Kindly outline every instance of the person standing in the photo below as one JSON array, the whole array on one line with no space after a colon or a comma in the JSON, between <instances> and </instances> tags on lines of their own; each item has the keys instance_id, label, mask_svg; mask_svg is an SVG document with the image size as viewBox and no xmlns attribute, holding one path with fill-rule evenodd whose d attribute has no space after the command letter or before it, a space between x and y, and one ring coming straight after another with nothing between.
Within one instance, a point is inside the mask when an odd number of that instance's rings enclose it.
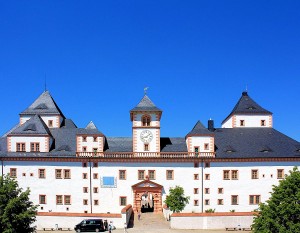
<instances>
[{"instance_id":1,"label":"person standing","mask_svg":"<svg viewBox=\"0 0 300 233\"><path fill-rule=\"evenodd\" d=\"M124 226L124 233L128 233L127 228L127 223L125 221Z\"/></svg>"},{"instance_id":2,"label":"person standing","mask_svg":"<svg viewBox=\"0 0 300 233\"><path fill-rule=\"evenodd\" d=\"M141 218L141 213L142 212L138 211L138 220L142 219Z\"/></svg>"}]
</instances>

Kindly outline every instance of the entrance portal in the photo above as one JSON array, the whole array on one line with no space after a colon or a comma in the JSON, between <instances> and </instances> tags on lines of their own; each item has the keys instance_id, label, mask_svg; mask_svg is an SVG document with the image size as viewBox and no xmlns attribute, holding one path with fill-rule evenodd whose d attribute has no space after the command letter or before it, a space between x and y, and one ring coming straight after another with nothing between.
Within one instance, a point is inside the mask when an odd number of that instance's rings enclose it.
<instances>
[{"instance_id":1,"label":"entrance portal","mask_svg":"<svg viewBox=\"0 0 300 233\"><path fill-rule=\"evenodd\" d=\"M133 210L137 212L139 211L144 212L162 212L162 188L164 187L152 181L148 180L144 180L144 181L138 183L132 186L133 191L134 193L134 197Z\"/></svg>"},{"instance_id":2,"label":"entrance portal","mask_svg":"<svg viewBox=\"0 0 300 233\"><path fill-rule=\"evenodd\" d=\"M153 212L154 210L154 202L152 193L149 193L148 191L143 194L142 193L141 204L141 211L142 213L149 212Z\"/></svg>"}]
</instances>

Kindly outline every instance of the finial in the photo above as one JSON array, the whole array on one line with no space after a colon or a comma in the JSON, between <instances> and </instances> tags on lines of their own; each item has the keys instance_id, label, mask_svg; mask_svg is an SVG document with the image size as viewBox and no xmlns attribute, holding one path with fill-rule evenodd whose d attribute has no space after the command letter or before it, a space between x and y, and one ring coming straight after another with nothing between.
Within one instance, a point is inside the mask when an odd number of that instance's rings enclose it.
<instances>
[{"instance_id":1,"label":"finial","mask_svg":"<svg viewBox=\"0 0 300 233\"><path fill-rule=\"evenodd\" d=\"M147 93L147 91L149 87L145 87L144 90L144 95L148 94Z\"/></svg>"},{"instance_id":2,"label":"finial","mask_svg":"<svg viewBox=\"0 0 300 233\"><path fill-rule=\"evenodd\" d=\"M248 85L246 83L246 87L245 91L248 92Z\"/></svg>"}]
</instances>

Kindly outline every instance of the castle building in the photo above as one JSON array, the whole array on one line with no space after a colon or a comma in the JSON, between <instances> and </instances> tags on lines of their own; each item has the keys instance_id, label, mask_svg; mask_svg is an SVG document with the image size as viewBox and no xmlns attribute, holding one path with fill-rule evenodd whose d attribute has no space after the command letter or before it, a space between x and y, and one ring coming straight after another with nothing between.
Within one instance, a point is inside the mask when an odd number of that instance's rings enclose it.
<instances>
[{"instance_id":1,"label":"castle building","mask_svg":"<svg viewBox=\"0 0 300 233\"><path fill-rule=\"evenodd\" d=\"M183 187L186 195L190 197L190 201L183 212L204 212L209 209L213 209L217 212L228 212L234 210L238 212L252 211L269 198L272 185L276 185L295 166L300 166L300 143L273 128L273 114L259 105L244 91L231 112L224 120L220 128L215 128L213 120L208 120L207 128L199 120L191 130L181 137L161 137L160 128L162 110L155 105L146 94L136 106L129 111L132 124L132 137L107 137L91 122L84 128L78 128L71 119L66 118L48 91L45 91L26 109L20 113L20 122L0 138L0 156L1 164L0 171L2 175L8 174L17 180L20 186L25 189L29 187L31 191L30 198L38 207L38 212L75 213L119 213L124 206L131 204L134 210L161 212L170 188L177 185Z\"/></svg>"}]
</instances>

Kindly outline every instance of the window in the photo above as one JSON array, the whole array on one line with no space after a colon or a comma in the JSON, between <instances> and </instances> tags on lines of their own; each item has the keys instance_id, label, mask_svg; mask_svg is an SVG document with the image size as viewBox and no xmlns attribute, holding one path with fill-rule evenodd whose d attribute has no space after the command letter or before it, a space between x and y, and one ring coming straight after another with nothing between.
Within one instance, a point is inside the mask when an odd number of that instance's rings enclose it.
<instances>
[{"instance_id":1,"label":"window","mask_svg":"<svg viewBox=\"0 0 300 233\"><path fill-rule=\"evenodd\" d=\"M48 127L53 127L53 120L48 120Z\"/></svg>"},{"instance_id":2,"label":"window","mask_svg":"<svg viewBox=\"0 0 300 233\"><path fill-rule=\"evenodd\" d=\"M210 174L205 174L205 180L210 180Z\"/></svg>"},{"instance_id":3,"label":"window","mask_svg":"<svg viewBox=\"0 0 300 233\"><path fill-rule=\"evenodd\" d=\"M95 156L97 154L98 148L93 148L93 152Z\"/></svg>"},{"instance_id":4,"label":"window","mask_svg":"<svg viewBox=\"0 0 300 233\"><path fill-rule=\"evenodd\" d=\"M93 179L98 179L98 173L93 173Z\"/></svg>"},{"instance_id":5,"label":"window","mask_svg":"<svg viewBox=\"0 0 300 233\"><path fill-rule=\"evenodd\" d=\"M195 156L198 157L199 155L199 147L194 147Z\"/></svg>"},{"instance_id":6,"label":"window","mask_svg":"<svg viewBox=\"0 0 300 233\"><path fill-rule=\"evenodd\" d=\"M62 179L62 169L56 169L55 171L55 175L56 179Z\"/></svg>"},{"instance_id":7,"label":"window","mask_svg":"<svg viewBox=\"0 0 300 233\"><path fill-rule=\"evenodd\" d=\"M148 173L150 181L151 180L155 180L155 170L149 170Z\"/></svg>"},{"instance_id":8,"label":"window","mask_svg":"<svg viewBox=\"0 0 300 233\"><path fill-rule=\"evenodd\" d=\"M231 173L231 179L234 180L238 180L238 170L232 170Z\"/></svg>"},{"instance_id":9,"label":"window","mask_svg":"<svg viewBox=\"0 0 300 233\"><path fill-rule=\"evenodd\" d=\"M250 195L249 198L249 204L252 205L256 205L260 203L260 195Z\"/></svg>"},{"instance_id":10,"label":"window","mask_svg":"<svg viewBox=\"0 0 300 233\"><path fill-rule=\"evenodd\" d=\"M26 150L25 143L16 143L16 151L19 152L25 152Z\"/></svg>"},{"instance_id":11,"label":"window","mask_svg":"<svg viewBox=\"0 0 300 233\"><path fill-rule=\"evenodd\" d=\"M88 205L88 200L87 199L83 199L83 205Z\"/></svg>"},{"instance_id":12,"label":"window","mask_svg":"<svg viewBox=\"0 0 300 233\"><path fill-rule=\"evenodd\" d=\"M87 141L87 137L86 136L82 136L82 141L85 142Z\"/></svg>"},{"instance_id":13,"label":"window","mask_svg":"<svg viewBox=\"0 0 300 233\"><path fill-rule=\"evenodd\" d=\"M228 170L224 170L223 173L223 179L225 180L229 180L230 178L230 171Z\"/></svg>"},{"instance_id":14,"label":"window","mask_svg":"<svg viewBox=\"0 0 300 233\"><path fill-rule=\"evenodd\" d=\"M207 150L209 150L209 144L207 143L204 144L204 149Z\"/></svg>"},{"instance_id":15,"label":"window","mask_svg":"<svg viewBox=\"0 0 300 233\"><path fill-rule=\"evenodd\" d=\"M238 195L232 195L231 198L231 205L238 205Z\"/></svg>"},{"instance_id":16,"label":"window","mask_svg":"<svg viewBox=\"0 0 300 233\"><path fill-rule=\"evenodd\" d=\"M204 166L205 164L205 168L210 168L210 162L205 162Z\"/></svg>"},{"instance_id":17,"label":"window","mask_svg":"<svg viewBox=\"0 0 300 233\"><path fill-rule=\"evenodd\" d=\"M198 168L199 167L199 163L198 162L194 162L194 168Z\"/></svg>"},{"instance_id":18,"label":"window","mask_svg":"<svg viewBox=\"0 0 300 233\"><path fill-rule=\"evenodd\" d=\"M93 165L93 167L97 168L98 167L98 163L96 162L94 162Z\"/></svg>"},{"instance_id":19,"label":"window","mask_svg":"<svg viewBox=\"0 0 300 233\"><path fill-rule=\"evenodd\" d=\"M144 180L145 175L145 171L143 170L139 170L138 173L138 180Z\"/></svg>"},{"instance_id":20,"label":"window","mask_svg":"<svg viewBox=\"0 0 300 233\"><path fill-rule=\"evenodd\" d=\"M39 195L39 204L46 204L46 195Z\"/></svg>"},{"instance_id":21,"label":"window","mask_svg":"<svg viewBox=\"0 0 300 233\"><path fill-rule=\"evenodd\" d=\"M83 193L88 193L88 187L83 187Z\"/></svg>"},{"instance_id":22,"label":"window","mask_svg":"<svg viewBox=\"0 0 300 233\"><path fill-rule=\"evenodd\" d=\"M210 205L210 200L209 199L205 199L204 202L205 205Z\"/></svg>"},{"instance_id":23,"label":"window","mask_svg":"<svg viewBox=\"0 0 300 233\"><path fill-rule=\"evenodd\" d=\"M198 200L194 200L194 206L199 206L199 201Z\"/></svg>"},{"instance_id":24,"label":"window","mask_svg":"<svg viewBox=\"0 0 300 233\"><path fill-rule=\"evenodd\" d=\"M144 151L149 151L149 144L144 144Z\"/></svg>"},{"instance_id":25,"label":"window","mask_svg":"<svg viewBox=\"0 0 300 233\"><path fill-rule=\"evenodd\" d=\"M32 173L30 173L30 176L33 177L35 175Z\"/></svg>"},{"instance_id":26,"label":"window","mask_svg":"<svg viewBox=\"0 0 300 233\"><path fill-rule=\"evenodd\" d=\"M17 177L17 169L15 168L10 168L10 177L15 178Z\"/></svg>"},{"instance_id":27,"label":"window","mask_svg":"<svg viewBox=\"0 0 300 233\"><path fill-rule=\"evenodd\" d=\"M30 147L31 152L39 152L40 150L40 143L32 143L31 142Z\"/></svg>"},{"instance_id":28,"label":"window","mask_svg":"<svg viewBox=\"0 0 300 233\"><path fill-rule=\"evenodd\" d=\"M22 177L23 175L25 178L26 174L27 173L22 173Z\"/></svg>"},{"instance_id":29,"label":"window","mask_svg":"<svg viewBox=\"0 0 300 233\"><path fill-rule=\"evenodd\" d=\"M251 173L251 179L258 179L258 170L252 170Z\"/></svg>"},{"instance_id":30,"label":"window","mask_svg":"<svg viewBox=\"0 0 300 233\"><path fill-rule=\"evenodd\" d=\"M224 203L223 204L223 199L218 199L217 204L219 205L223 205Z\"/></svg>"},{"instance_id":31,"label":"window","mask_svg":"<svg viewBox=\"0 0 300 233\"><path fill-rule=\"evenodd\" d=\"M70 179L71 177L70 169L65 169L64 172L64 179Z\"/></svg>"},{"instance_id":32,"label":"window","mask_svg":"<svg viewBox=\"0 0 300 233\"><path fill-rule=\"evenodd\" d=\"M266 120L261 120L261 126L266 126L265 121Z\"/></svg>"},{"instance_id":33,"label":"window","mask_svg":"<svg viewBox=\"0 0 300 233\"><path fill-rule=\"evenodd\" d=\"M97 142L97 137L95 135L93 138L94 143L95 142Z\"/></svg>"},{"instance_id":34,"label":"window","mask_svg":"<svg viewBox=\"0 0 300 233\"><path fill-rule=\"evenodd\" d=\"M151 121L151 117L148 115L144 115L142 118L142 126L150 126Z\"/></svg>"},{"instance_id":35,"label":"window","mask_svg":"<svg viewBox=\"0 0 300 233\"><path fill-rule=\"evenodd\" d=\"M83 179L88 179L87 173L83 173Z\"/></svg>"},{"instance_id":36,"label":"window","mask_svg":"<svg viewBox=\"0 0 300 233\"><path fill-rule=\"evenodd\" d=\"M126 170L119 170L119 179L122 180L126 180Z\"/></svg>"},{"instance_id":37,"label":"window","mask_svg":"<svg viewBox=\"0 0 300 233\"><path fill-rule=\"evenodd\" d=\"M120 197L120 205L122 206L126 206L127 204L127 197Z\"/></svg>"},{"instance_id":38,"label":"window","mask_svg":"<svg viewBox=\"0 0 300 233\"><path fill-rule=\"evenodd\" d=\"M223 194L223 190L224 192L223 188L218 188L218 194Z\"/></svg>"},{"instance_id":39,"label":"window","mask_svg":"<svg viewBox=\"0 0 300 233\"><path fill-rule=\"evenodd\" d=\"M46 176L45 169L40 169L38 170L39 178L43 179L47 177Z\"/></svg>"},{"instance_id":40,"label":"window","mask_svg":"<svg viewBox=\"0 0 300 233\"><path fill-rule=\"evenodd\" d=\"M82 149L83 152L87 152L87 147L85 146L83 146Z\"/></svg>"},{"instance_id":41,"label":"window","mask_svg":"<svg viewBox=\"0 0 300 233\"><path fill-rule=\"evenodd\" d=\"M194 188L194 194L199 194L199 188Z\"/></svg>"},{"instance_id":42,"label":"window","mask_svg":"<svg viewBox=\"0 0 300 233\"><path fill-rule=\"evenodd\" d=\"M94 205L99 205L99 201L98 200L94 200Z\"/></svg>"},{"instance_id":43,"label":"window","mask_svg":"<svg viewBox=\"0 0 300 233\"><path fill-rule=\"evenodd\" d=\"M94 193L98 193L98 187L94 187L93 190Z\"/></svg>"},{"instance_id":44,"label":"window","mask_svg":"<svg viewBox=\"0 0 300 233\"><path fill-rule=\"evenodd\" d=\"M277 179L283 179L284 177L284 169L277 169Z\"/></svg>"},{"instance_id":45,"label":"window","mask_svg":"<svg viewBox=\"0 0 300 233\"><path fill-rule=\"evenodd\" d=\"M65 195L64 198L64 204L66 205L70 205L71 203L71 196L69 195Z\"/></svg>"},{"instance_id":46,"label":"window","mask_svg":"<svg viewBox=\"0 0 300 233\"><path fill-rule=\"evenodd\" d=\"M194 174L194 180L199 180L199 174Z\"/></svg>"},{"instance_id":47,"label":"window","mask_svg":"<svg viewBox=\"0 0 300 233\"><path fill-rule=\"evenodd\" d=\"M210 193L210 189L209 188L205 188L205 194L209 194Z\"/></svg>"},{"instance_id":48,"label":"window","mask_svg":"<svg viewBox=\"0 0 300 233\"><path fill-rule=\"evenodd\" d=\"M173 180L174 178L174 171L172 170L167 170L166 175L166 179L169 180Z\"/></svg>"},{"instance_id":49,"label":"window","mask_svg":"<svg viewBox=\"0 0 300 233\"><path fill-rule=\"evenodd\" d=\"M245 126L245 121L244 120L240 120L240 126Z\"/></svg>"},{"instance_id":50,"label":"window","mask_svg":"<svg viewBox=\"0 0 300 233\"><path fill-rule=\"evenodd\" d=\"M82 167L87 167L87 162L83 162L82 165Z\"/></svg>"},{"instance_id":51,"label":"window","mask_svg":"<svg viewBox=\"0 0 300 233\"><path fill-rule=\"evenodd\" d=\"M56 204L58 205L62 205L63 203L63 196L61 195L56 195Z\"/></svg>"}]
</instances>

